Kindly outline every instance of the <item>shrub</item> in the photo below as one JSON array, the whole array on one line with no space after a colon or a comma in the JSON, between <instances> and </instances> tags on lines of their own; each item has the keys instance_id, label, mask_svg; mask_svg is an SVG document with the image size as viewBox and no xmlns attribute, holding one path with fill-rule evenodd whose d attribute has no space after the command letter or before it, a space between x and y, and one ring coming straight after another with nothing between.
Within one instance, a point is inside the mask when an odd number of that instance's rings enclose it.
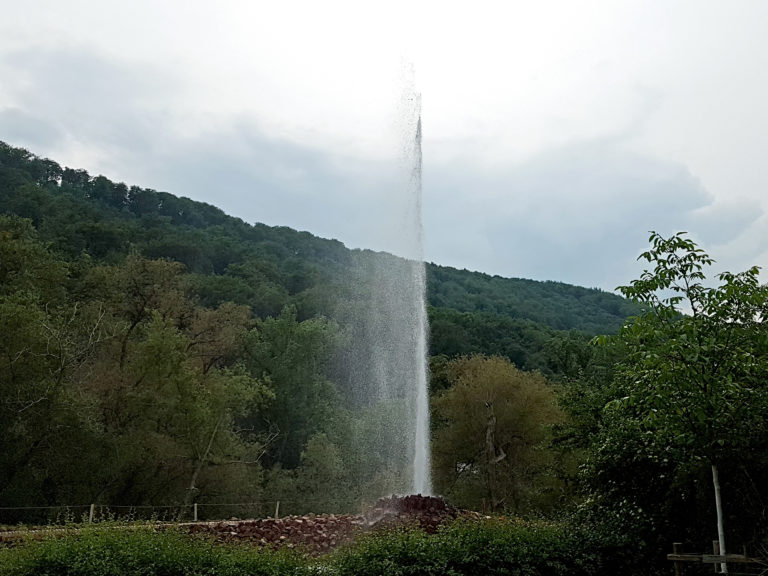
<instances>
[{"instance_id":1,"label":"shrub","mask_svg":"<svg viewBox=\"0 0 768 576\"><path fill-rule=\"evenodd\" d=\"M546 576L594 576L604 574L632 574L634 569L626 551L632 551L610 531L586 524L563 522L528 521L493 518L480 520L459 520L430 535L418 529L398 529L382 530L360 537L357 541L321 560L305 557L291 551L258 550L247 544L227 545L187 535L174 529L155 530L150 526L107 523L75 529L70 527L50 533L41 540L30 539L13 548L0 549L0 576L307 576L320 574L330 576L461 576L465 575Z\"/></svg>"},{"instance_id":2,"label":"shrub","mask_svg":"<svg viewBox=\"0 0 768 576\"><path fill-rule=\"evenodd\" d=\"M458 521L441 529L436 535L430 536L419 530L407 530L373 533L335 555L332 564L338 576L379 576L440 575L451 576L481 574L488 575L531 576L589 576L608 573L605 558L621 550L621 543L609 535L588 527L566 523L544 522L526 522L501 518L494 518L477 521Z\"/></svg>"},{"instance_id":3,"label":"shrub","mask_svg":"<svg viewBox=\"0 0 768 576\"><path fill-rule=\"evenodd\" d=\"M77 529L67 528L49 534L41 540L30 539L13 548L0 549L0 576L201 576L205 575L230 576L291 575L300 576L316 573L301 556L287 551L256 550L251 547L216 544L212 541L189 536L172 529L156 530L151 527L113 524Z\"/></svg>"}]
</instances>

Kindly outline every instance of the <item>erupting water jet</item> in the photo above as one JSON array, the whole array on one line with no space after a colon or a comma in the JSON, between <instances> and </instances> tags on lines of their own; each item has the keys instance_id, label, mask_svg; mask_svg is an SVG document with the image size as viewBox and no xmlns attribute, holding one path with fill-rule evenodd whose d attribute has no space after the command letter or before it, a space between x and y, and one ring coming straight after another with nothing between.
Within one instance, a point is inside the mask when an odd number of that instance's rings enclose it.
<instances>
[{"instance_id":1,"label":"erupting water jet","mask_svg":"<svg viewBox=\"0 0 768 576\"><path fill-rule=\"evenodd\" d=\"M397 256L381 253L366 261L362 275L371 289L368 310L360 330L361 356L352 368L357 377L360 399L378 423L372 437L366 439L383 465L377 470L370 470L370 475L382 478L372 489L371 497L407 492L428 495L432 494L430 469L427 349L428 322L426 311L426 272L424 260L422 212L422 168L420 96L414 92L411 78L401 100L398 123L400 162L389 200L396 207L392 221L383 222L399 249Z\"/></svg>"}]
</instances>

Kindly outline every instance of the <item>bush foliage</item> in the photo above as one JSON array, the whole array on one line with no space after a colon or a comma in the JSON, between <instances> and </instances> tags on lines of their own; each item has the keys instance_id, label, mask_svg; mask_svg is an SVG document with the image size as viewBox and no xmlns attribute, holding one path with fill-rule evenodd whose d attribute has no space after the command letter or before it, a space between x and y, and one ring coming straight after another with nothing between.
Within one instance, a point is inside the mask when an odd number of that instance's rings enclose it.
<instances>
[{"instance_id":1,"label":"bush foliage","mask_svg":"<svg viewBox=\"0 0 768 576\"><path fill-rule=\"evenodd\" d=\"M109 576L286 575L297 576L324 574L334 576L481 575L568 576L627 573L617 562L623 557L623 547L616 537L595 529L564 522L526 522L504 518L490 518L477 521L459 520L430 535L418 529L383 530L369 534L324 558L312 558L287 550L277 551L258 549L245 545L226 545L190 536L170 528L160 531L150 526L108 523L77 529L70 527L50 534L41 540L31 539L13 548L0 548L0 576Z\"/></svg>"},{"instance_id":2,"label":"bush foliage","mask_svg":"<svg viewBox=\"0 0 768 576\"><path fill-rule=\"evenodd\" d=\"M189 536L173 529L157 530L151 527L114 524L79 529L67 528L50 534L41 541L31 539L16 547L0 549L0 576L200 576L204 575L231 576L289 575L300 576L316 573L303 558L298 554L286 551L256 550L251 547L216 544L211 541Z\"/></svg>"},{"instance_id":3,"label":"bush foliage","mask_svg":"<svg viewBox=\"0 0 768 576\"><path fill-rule=\"evenodd\" d=\"M442 575L455 576L468 574L533 576L542 575L550 576L567 575L572 576L614 573L613 559L622 557L622 543L615 537L586 526L577 526L567 522L526 522L499 517L475 521L459 521L446 526L435 535L430 535L418 530L404 530L375 533L361 539L351 547L338 552L332 560L333 572L339 576L377 576Z\"/></svg>"}]
</instances>

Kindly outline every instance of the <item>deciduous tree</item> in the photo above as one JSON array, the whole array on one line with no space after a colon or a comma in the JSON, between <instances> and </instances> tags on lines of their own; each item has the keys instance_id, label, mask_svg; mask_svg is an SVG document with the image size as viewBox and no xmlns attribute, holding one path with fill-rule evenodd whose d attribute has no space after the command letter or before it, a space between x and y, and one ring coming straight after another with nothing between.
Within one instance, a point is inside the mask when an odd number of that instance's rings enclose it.
<instances>
[{"instance_id":1,"label":"deciduous tree","mask_svg":"<svg viewBox=\"0 0 768 576\"><path fill-rule=\"evenodd\" d=\"M629 431L646 439L641 444L658 454L667 445L668 458L682 459L676 465L680 467L703 461L710 467L711 471L721 553L726 553L719 473L720 464L750 450L768 434L765 416L768 404L768 287L759 283L757 266L737 274L725 272L716 275L717 285L708 285L704 269L714 261L682 232L667 238L653 232L650 238L651 248L640 256L654 267L619 291L642 305L642 313L628 321L616 338L626 349L627 357L618 368L616 398L608 408L615 432L603 437L603 450L608 449Z\"/></svg>"},{"instance_id":2,"label":"deciduous tree","mask_svg":"<svg viewBox=\"0 0 768 576\"><path fill-rule=\"evenodd\" d=\"M484 495L492 510L524 511L541 504L543 493L552 487L551 458L544 449L552 425L560 420L561 415L557 406L553 389L540 374L520 371L506 359L479 355L452 360L443 371L451 374L452 385L433 400L435 427L433 449L436 489L464 505L478 507L478 495Z\"/></svg>"}]
</instances>

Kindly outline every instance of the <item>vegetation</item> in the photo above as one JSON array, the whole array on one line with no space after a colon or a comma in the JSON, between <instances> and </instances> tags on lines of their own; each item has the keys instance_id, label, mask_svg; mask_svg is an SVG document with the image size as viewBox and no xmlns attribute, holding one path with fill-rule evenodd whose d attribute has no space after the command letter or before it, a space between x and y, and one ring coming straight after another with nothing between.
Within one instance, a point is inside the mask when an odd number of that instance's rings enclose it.
<instances>
[{"instance_id":1,"label":"vegetation","mask_svg":"<svg viewBox=\"0 0 768 576\"><path fill-rule=\"evenodd\" d=\"M768 407L768 390L764 382L768 372L766 328L768 321L768 287L759 285L757 266L738 274L722 273L717 276L722 283L719 287L703 287L703 267L712 263L712 259L681 234L666 239L654 233L651 237L653 248L641 256L655 264L655 269L621 291L647 306L647 311L619 334L628 350L626 369L633 377L627 402L635 404L650 428L661 429L673 438L674 445L682 449L684 459L701 459L711 466L717 515L720 551L726 553L718 467L733 454L749 450L755 439L762 439L768 431L764 416ZM658 294L667 289L674 295L663 297Z\"/></svg>"},{"instance_id":2,"label":"vegetation","mask_svg":"<svg viewBox=\"0 0 768 576\"><path fill-rule=\"evenodd\" d=\"M248 305L255 317L277 316L286 305L295 305L299 320L322 315L343 324L355 312L354 307L366 290L361 272L372 258L383 257L368 251L348 250L339 241L322 239L284 227L250 225L207 204L161 192L113 182L103 176L91 177L86 171L63 168L52 161L0 142L0 201L5 213L30 219L42 242L68 259L77 259L85 252L92 260L118 263L131 251L150 259L168 259L183 264L189 277L189 288L203 306L214 307L225 301ZM635 309L628 301L609 293L558 283L503 278L428 264L428 296L433 314L442 315L434 319L432 354L452 356L479 352L507 355L519 368L550 370L540 352L546 342L559 331L575 330L590 335L614 333ZM463 339L471 341L470 348L457 348Z\"/></svg>"},{"instance_id":3,"label":"vegetation","mask_svg":"<svg viewBox=\"0 0 768 576\"><path fill-rule=\"evenodd\" d=\"M564 486L559 482L556 470L555 452L547 449L552 427L562 419L553 388L540 374L520 371L507 360L499 357L472 356L456 359L442 367L442 375L450 380L450 386L434 398L433 464L435 489L457 505L473 509L482 509L481 501L486 501L488 512L505 510L517 514L551 511L555 504L560 504Z\"/></svg>"},{"instance_id":4,"label":"vegetation","mask_svg":"<svg viewBox=\"0 0 768 576\"><path fill-rule=\"evenodd\" d=\"M159 530L150 526L135 526L116 523L99 524L75 530L71 529L37 540L30 540L12 548L0 548L0 576L67 575L110 576L114 575L181 576L212 574L257 576L262 574L293 576L324 574L333 576L416 575L427 574L453 576L476 574L498 574L587 576L612 573L619 566L624 543L614 535L607 535L590 526L538 521L526 522L501 518L476 521L457 521L443 527L435 536L416 529L400 529L370 533L353 544L322 558L309 558L287 550L275 552L246 545L224 545L183 534L171 528Z\"/></svg>"},{"instance_id":5,"label":"vegetation","mask_svg":"<svg viewBox=\"0 0 768 576\"><path fill-rule=\"evenodd\" d=\"M116 183L0 143L0 309L0 393L0 507L73 505L94 502L113 506L177 505L180 515L193 503L281 501L285 512L358 510L362 500L397 483L397 458L376 445L377 431L407 406L361 406L354 375L346 367L366 352L357 346L369 315L372 261L393 256L345 248L342 244L289 229L247 224L209 205L157 191ZM561 342L587 341L588 335L615 329L630 304L615 295L560 284L510 280L430 265L429 282L433 366L459 366L450 362L467 354L498 355L522 369L536 368L554 379L565 377ZM454 385L448 370L435 370L434 391ZM3 521L36 520L26 512L5 512Z\"/></svg>"},{"instance_id":6,"label":"vegetation","mask_svg":"<svg viewBox=\"0 0 768 576\"><path fill-rule=\"evenodd\" d=\"M345 368L366 354L359 345L372 304L372 265L395 256L345 248L341 243L286 228L247 224L209 205L87 174L0 142L0 505L5 523L47 520L12 507L99 503L111 506L172 505L177 518L195 504L281 501L282 513L357 511L363 500L396 484L403 474L397 455L376 445L378 431L409 408L402 402L367 404L355 392L356 375ZM620 291L628 298L558 283L502 278L428 265L434 477L437 489L461 506L526 517L561 517L560 521L457 524L432 537L416 532L380 533L337 555L325 569L341 574L410 573L459 574L476 572L534 574L662 573L669 570L663 555L673 540L702 551L717 534L729 546L768 544L768 431L765 416L768 405L768 288L759 283L757 268L705 278L711 259L682 233L666 239L654 233L644 258L652 268ZM1 566L25 575L45 565L77 566L103 559L103 573L110 573L115 549L142 558L151 536L88 532L0 554ZM236 573L250 561L231 549L205 548L192 564L188 541L169 531L156 544L176 549L189 573ZM253 561L266 570L305 573L309 565L267 555Z\"/></svg>"},{"instance_id":7,"label":"vegetation","mask_svg":"<svg viewBox=\"0 0 768 576\"><path fill-rule=\"evenodd\" d=\"M169 528L158 530L150 526L122 525L118 523L71 529L47 536L40 541L30 540L12 548L0 548L0 576L198 576L214 574L224 576L247 576L274 575L297 576L317 574L316 570L298 554L285 551L258 550L244 546L226 546L186 535Z\"/></svg>"},{"instance_id":8,"label":"vegetation","mask_svg":"<svg viewBox=\"0 0 768 576\"><path fill-rule=\"evenodd\" d=\"M0 217L3 287L0 298L2 372L0 380L3 402L0 409L2 460L0 467L0 493L7 504L106 502L116 504L189 502L199 490L226 498L247 495L258 482L258 475L246 473L262 446L257 436L236 433L237 424L275 395L267 385L235 359L242 345L251 321L246 307L225 303L214 309L196 307L183 295L180 265L166 261L152 261L130 255L120 266L65 262L35 239L34 231L25 219Z\"/></svg>"},{"instance_id":9,"label":"vegetation","mask_svg":"<svg viewBox=\"0 0 768 576\"><path fill-rule=\"evenodd\" d=\"M663 559L657 553L674 541L685 540L700 548L718 536L724 551L725 531L739 544L762 545L768 533L765 504L768 469L766 458L768 381L766 314L768 287L759 284L757 267L738 274L725 272L718 275L719 285L706 286L704 270L713 260L682 233L666 239L654 233L650 239L652 248L640 256L653 265L653 269L620 290L643 305L642 313L628 321L617 336L601 339L616 365L609 378L594 379L593 396L586 402L572 401L571 408L581 429L587 456L583 478L589 498L584 509L603 518L615 518L622 533L632 534L645 549L645 556L662 571ZM604 405L601 410L595 410L596 400Z\"/></svg>"},{"instance_id":10,"label":"vegetation","mask_svg":"<svg viewBox=\"0 0 768 576\"><path fill-rule=\"evenodd\" d=\"M482 521L459 521L446 526L433 536L429 536L420 531L396 531L377 533L362 539L352 547L337 554L332 564L338 576L431 575L499 574L568 576L610 574L619 563L610 564L605 561L610 558L619 559L623 543L617 538L605 535L585 525L536 521L525 522L503 518L495 518Z\"/></svg>"},{"instance_id":11,"label":"vegetation","mask_svg":"<svg viewBox=\"0 0 768 576\"><path fill-rule=\"evenodd\" d=\"M529 320L557 330L577 330L591 334L613 333L618 330L625 318L636 310L632 303L596 289L591 290L558 282L540 282L522 279L510 279L446 267L431 265L428 269L428 296L430 304L435 307L475 314L484 314L488 317L497 316Z\"/></svg>"}]
</instances>

